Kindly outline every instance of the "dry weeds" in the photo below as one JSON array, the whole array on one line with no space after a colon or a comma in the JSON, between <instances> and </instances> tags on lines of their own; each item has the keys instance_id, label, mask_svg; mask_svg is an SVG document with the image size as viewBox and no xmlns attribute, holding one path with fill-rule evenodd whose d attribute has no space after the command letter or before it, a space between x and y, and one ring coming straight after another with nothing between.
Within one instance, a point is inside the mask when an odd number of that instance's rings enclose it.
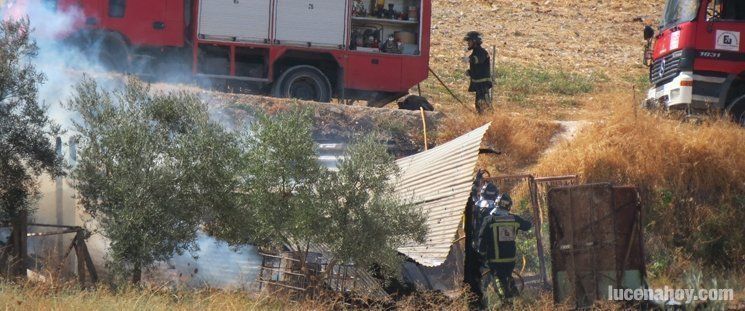
<instances>
[{"instance_id":1,"label":"dry weeds","mask_svg":"<svg viewBox=\"0 0 745 311\"><path fill-rule=\"evenodd\" d=\"M272 293L251 293L236 291L210 290L175 290L164 287L122 288L114 290L103 286L92 289L81 289L73 284L52 285L29 282L21 285L5 283L0 284L0 306L6 310L166 310L347 310L354 309L377 310L441 310L464 311L468 310L468 303L463 297L451 299L436 293L419 293L415 295L404 297L398 301L351 298L334 294L322 296L312 299L293 299L286 294ZM550 293L542 292L526 298L517 298L514 302L512 310L570 310L566 306L554 305Z\"/></svg>"},{"instance_id":2,"label":"dry weeds","mask_svg":"<svg viewBox=\"0 0 745 311\"><path fill-rule=\"evenodd\" d=\"M538 120L517 116L512 116L496 113L486 116L478 116L474 114L466 114L456 118L446 118L440 122L436 143L442 143L448 141L484 124L493 122L486 135L484 145L501 152L501 155L484 155L480 157L479 167L488 169L493 175L518 173L530 166L538 159L543 150L549 147L552 139L559 131L560 127L556 122Z\"/></svg>"},{"instance_id":3,"label":"dry weeds","mask_svg":"<svg viewBox=\"0 0 745 311\"><path fill-rule=\"evenodd\" d=\"M627 105L616 106L610 117L589 126L577 136L575 140L563 143L553 152L540 159L535 171L541 174L579 173L583 182L610 182L635 185L640 188L647 211L647 218L651 235L658 235L661 241L655 245L672 251L675 247L684 247L689 255L704 259L707 263L722 267L732 267L745 262L745 231L731 229L740 227L745 214L745 130L726 120L714 119L699 125L687 123L642 111L636 111Z\"/></svg>"}]
</instances>

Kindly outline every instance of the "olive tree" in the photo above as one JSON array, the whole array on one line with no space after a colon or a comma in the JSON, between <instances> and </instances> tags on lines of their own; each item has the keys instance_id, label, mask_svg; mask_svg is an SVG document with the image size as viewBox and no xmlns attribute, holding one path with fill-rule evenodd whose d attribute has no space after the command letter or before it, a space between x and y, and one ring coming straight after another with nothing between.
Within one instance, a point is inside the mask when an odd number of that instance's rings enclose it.
<instances>
[{"instance_id":1,"label":"olive tree","mask_svg":"<svg viewBox=\"0 0 745 311\"><path fill-rule=\"evenodd\" d=\"M323 185L325 197L322 214L325 215L323 240L334 257L330 259L332 265L338 262L353 263L359 266L368 267L374 264L389 272L396 271L400 258L396 249L411 241L423 243L427 232L425 220L421 210L395 196L394 181L399 172L398 167L384 145L378 142L375 136L368 135L356 139L349 147L340 161L337 172L330 174Z\"/></svg>"},{"instance_id":2,"label":"olive tree","mask_svg":"<svg viewBox=\"0 0 745 311\"><path fill-rule=\"evenodd\" d=\"M251 244L278 249L288 245L299 249L307 243L321 242L322 237L317 234L324 231L322 201L318 191L318 186L328 172L319 165L315 151L312 136L312 120L306 111L297 110L272 116L260 116L243 135L244 152L238 173L241 180L240 191L241 205L234 209L221 211L219 221L210 224L210 233L225 239L233 244Z\"/></svg>"},{"instance_id":3,"label":"olive tree","mask_svg":"<svg viewBox=\"0 0 745 311\"><path fill-rule=\"evenodd\" d=\"M234 172L240 152L235 136L210 120L206 107L194 96L184 93L151 93L150 88L131 78L123 90L111 92L103 90L93 81L87 79L77 86L75 96L69 103L69 108L81 116L74 126L80 137L79 163L72 173L81 206L95 220L102 235L110 240L109 264L116 275L130 278L133 283L139 282L142 270L155 262L196 249L196 234L205 217L213 210L221 210L234 203L234 191L237 184Z\"/></svg>"},{"instance_id":4,"label":"olive tree","mask_svg":"<svg viewBox=\"0 0 745 311\"><path fill-rule=\"evenodd\" d=\"M329 271L337 263L348 263L366 267L374 263L393 268L397 258L396 248L411 240L422 241L426 232L424 218L419 210L398 200L393 193L393 182L398 169L385 147L370 137L358 140L349 149L337 172L331 171L320 165L316 155L312 136L313 120L308 111L294 110L277 115L260 117L246 134L245 152L241 166L241 188L242 202L235 209L222 214L210 227L212 233L235 244L252 244L279 249L286 245L300 252L300 258L305 258L310 244L323 245L329 249L331 254Z\"/></svg>"},{"instance_id":5,"label":"olive tree","mask_svg":"<svg viewBox=\"0 0 745 311\"><path fill-rule=\"evenodd\" d=\"M62 158L57 157L52 142L59 129L46 113L46 108L38 99L38 87L44 80L44 76L34 68L33 59L39 49L30 37L29 20L13 21L0 21L0 222L7 222L15 218L23 211L30 211L38 194L37 178L44 172L56 177L63 174Z\"/></svg>"}]
</instances>

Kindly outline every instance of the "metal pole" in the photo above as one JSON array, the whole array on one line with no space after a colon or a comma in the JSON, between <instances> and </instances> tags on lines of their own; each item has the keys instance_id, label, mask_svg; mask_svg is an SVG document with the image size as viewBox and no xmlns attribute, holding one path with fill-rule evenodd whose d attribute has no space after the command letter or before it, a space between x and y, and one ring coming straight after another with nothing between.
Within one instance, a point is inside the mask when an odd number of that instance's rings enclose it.
<instances>
[{"instance_id":1,"label":"metal pole","mask_svg":"<svg viewBox=\"0 0 745 311\"><path fill-rule=\"evenodd\" d=\"M425 151L429 150L428 149L427 127L426 122L425 113L423 107L420 107L421 117L422 118L423 130L424 141Z\"/></svg>"},{"instance_id":2,"label":"metal pole","mask_svg":"<svg viewBox=\"0 0 745 311\"><path fill-rule=\"evenodd\" d=\"M490 106L493 102L493 96L495 85L496 62L496 46L493 46L491 73L492 88L490 90L489 100Z\"/></svg>"},{"instance_id":3,"label":"metal pole","mask_svg":"<svg viewBox=\"0 0 745 311\"><path fill-rule=\"evenodd\" d=\"M63 184L62 177L55 177L55 196L56 218L56 225L61 226L64 224L63 219L64 215L63 208ZM64 245L62 236L57 236L57 247L58 257L61 263L63 259ZM62 150L62 142L61 137L56 137L56 155L61 158L64 156Z\"/></svg>"},{"instance_id":4,"label":"metal pole","mask_svg":"<svg viewBox=\"0 0 745 311\"><path fill-rule=\"evenodd\" d=\"M440 83L449 93L454 99L460 103L464 105L465 105L452 91L440 78L433 70L430 66L429 70Z\"/></svg>"},{"instance_id":5,"label":"metal pole","mask_svg":"<svg viewBox=\"0 0 745 311\"><path fill-rule=\"evenodd\" d=\"M529 178L529 186L531 194L531 204L533 207L535 226L534 232L536 239L539 262L540 273L542 282L545 287L549 287L547 276L543 245L542 232L541 234L542 225L540 207L539 209L538 195L537 193L538 189L537 184L534 177L531 175Z\"/></svg>"}]
</instances>

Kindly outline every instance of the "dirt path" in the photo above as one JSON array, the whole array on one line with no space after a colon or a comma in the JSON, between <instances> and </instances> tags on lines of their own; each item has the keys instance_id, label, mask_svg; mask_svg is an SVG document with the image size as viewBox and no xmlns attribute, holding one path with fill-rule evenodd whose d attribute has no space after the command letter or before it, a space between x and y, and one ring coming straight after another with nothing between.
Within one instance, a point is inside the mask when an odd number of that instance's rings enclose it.
<instances>
[{"instance_id":1,"label":"dirt path","mask_svg":"<svg viewBox=\"0 0 745 311\"><path fill-rule=\"evenodd\" d=\"M543 151L543 155L549 154L558 148L562 144L560 143L569 142L575 139L581 130L592 123L591 121L581 120L576 121L559 121L555 122L561 126L561 130L553 136L550 143L548 148Z\"/></svg>"}]
</instances>

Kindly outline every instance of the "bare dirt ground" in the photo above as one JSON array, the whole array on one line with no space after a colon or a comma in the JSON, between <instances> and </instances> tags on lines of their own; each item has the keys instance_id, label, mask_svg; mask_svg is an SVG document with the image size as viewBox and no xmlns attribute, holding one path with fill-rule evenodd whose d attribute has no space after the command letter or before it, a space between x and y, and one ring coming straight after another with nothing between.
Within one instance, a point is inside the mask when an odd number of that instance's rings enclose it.
<instances>
[{"instance_id":1,"label":"bare dirt ground","mask_svg":"<svg viewBox=\"0 0 745 311\"><path fill-rule=\"evenodd\" d=\"M540 1L472 0L468 1L450 0L435 0L433 6L433 66L441 70L463 46L462 37L467 31L474 30L483 32L485 45L497 45L498 62L511 61L541 66L558 66L581 72L603 71L607 74L622 73L639 63L641 55L643 20L650 22L658 16L664 1L621 1L617 0L585 1L550 0Z\"/></svg>"}]
</instances>

